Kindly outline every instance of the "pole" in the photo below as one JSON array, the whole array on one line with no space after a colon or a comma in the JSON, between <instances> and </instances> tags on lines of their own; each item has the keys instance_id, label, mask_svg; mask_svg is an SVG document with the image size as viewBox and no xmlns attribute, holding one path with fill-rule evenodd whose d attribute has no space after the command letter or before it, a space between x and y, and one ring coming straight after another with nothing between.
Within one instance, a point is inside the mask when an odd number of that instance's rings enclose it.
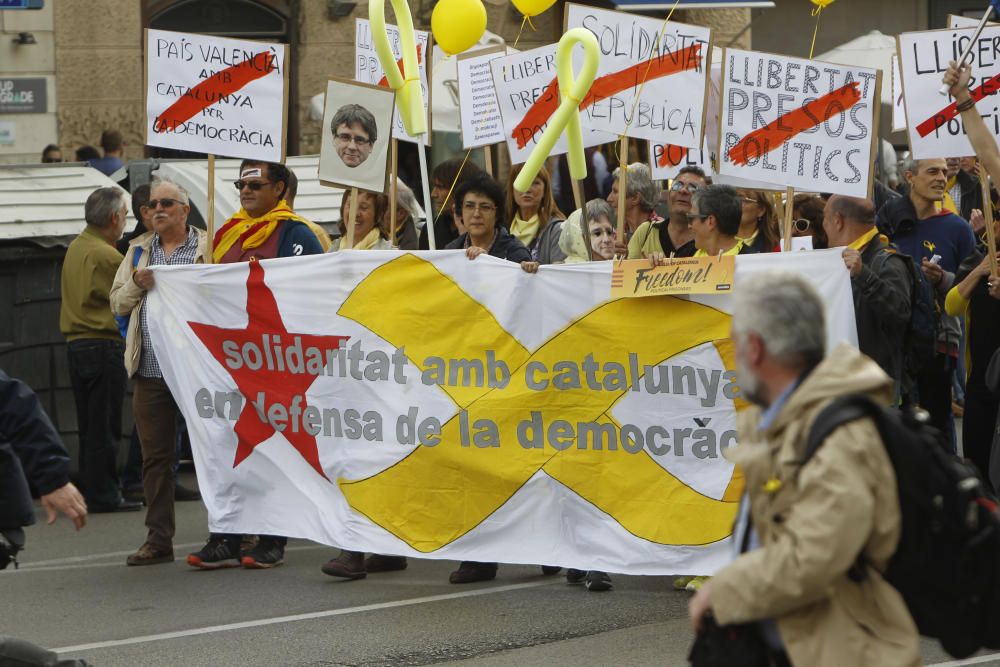
<instances>
[{"instance_id":1,"label":"pole","mask_svg":"<svg viewBox=\"0 0 1000 667\"><path fill-rule=\"evenodd\" d=\"M350 196L348 212L348 219L346 222L346 245L342 243L340 248L344 250L352 249L354 244L354 230L357 213L359 193L358 188L355 187L350 189Z\"/></svg>"},{"instance_id":2,"label":"pole","mask_svg":"<svg viewBox=\"0 0 1000 667\"><path fill-rule=\"evenodd\" d=\"M627 195L628 145L629 140L627 135L622 135L621 140L619 167L618 192L617 223L616 240L621 244L625 244L625 207Z\"/></svg>"},{"instance_id":3,"label":"pole","mask_svg":"<svg viewBox=\"0 0 1000 667\"><path fill-rule=\"evenodd\" d=\"M991 271L990 276L998 276L998 268L996 238L994 226L994 217L988 176L984 167L980 164L980 179L983 197L983 211L986 227L986 233L987 253L990 260Z\"/></svg>"},{"instance_id":4,"label":"pole","mask_svg":"<svg viewBox=\"0 0 1000 667\"><path fill-rule=\"evenodd\" d=\"M484 145L484 156L485 168L487 173L490 177L494 176L493 172L492 151L492 145Z\"/></svg>"},{"instance_id":5,"label":"pole","mask_svg":"<svg viewBox=\"0 0 1000 667\"><path fill-rule=\"evenodd\" d=\"M792 221L794 206L794 188L790 186L786 188L784 209L783 232L783 252L791 252L792 225Z\"/></svg>"},{"instance_id":6,"label":"pole","mask_svg":"<svg viewBox=\"0 0 1000 667\"><path fill-rule=\"evenodd\" d=\"M993 4L990 4L977 27L973 36L958 62L959 69L965 64L976 45L981 34L989 20L994 10ZM944 83L938 91L943 96L948 95L950 87Z\"/></svg>"},{"instance_id":7,"label":"pole","mask_svg":"<svg viewBox=\"0 0 1000 667\"><path fill-rule=\"evenodd\" d=\"M389 206L390 226L390 241L393 248L397 247L396 233L397 217L397 191L398 169L398 146L396 138L392 138L390 142L391 161Z\"/></svg>"},{"instance_id":8,"label":"pole","mask_svg":"<svg viewBox=\"0 0 1000 667\"><path fill-rule=\"evenodd\" d=\"M427 226L427 236L430 250L437 250L436 244L434 225L434 217L432 211L432 206L430 196L430 185L428 175L426 156L426 149L421 143L416 144L418 153L421 175L423 191L425 215L425 223Z\"/></svg>"},{"instance_id":9,"label":"pole","mask_svg":"<svg viewBox=\"0 0 1000 667\"><path fill-rule=\"evenodd\" d=\"M209 154L207 165L208 169L207 184L207 200L206 223L207 238L208 258L209 263L213 263L215 224L215 158L214 154Z\"/></svg>"}]
</instances>

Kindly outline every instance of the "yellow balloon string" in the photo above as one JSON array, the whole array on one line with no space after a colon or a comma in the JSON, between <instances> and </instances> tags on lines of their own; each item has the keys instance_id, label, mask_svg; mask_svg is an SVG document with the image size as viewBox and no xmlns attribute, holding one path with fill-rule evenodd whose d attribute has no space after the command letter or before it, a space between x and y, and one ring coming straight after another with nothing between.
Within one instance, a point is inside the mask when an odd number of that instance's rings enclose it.
<instances>
[{"instance_id":1,"label":"yellow balloon string","mask_svg":"<svg viewBox=\"0 0 1000 667\"><path fill-rule=\"evenodd\" d=\"M453 182L452 182L442 206L434 220L435 224L443 213L448 209L448 204L466 163L471 155L472 149L469 149L465 157L462 162Z\"/></svg>"},{"instance_id":2,"label":"yellow balloon string","mask_svg":"<svg viewBox=\"0 0 1000 667\"><path fill-rule=\"evenodd\" d=\"M820 20L823 8L824 7L817 7L812 11L812 15L816 17L816 22L812 39L812 41L809 53L809 59L813 58L816 41L820 24Z\"/></svg>"}]
</instances>

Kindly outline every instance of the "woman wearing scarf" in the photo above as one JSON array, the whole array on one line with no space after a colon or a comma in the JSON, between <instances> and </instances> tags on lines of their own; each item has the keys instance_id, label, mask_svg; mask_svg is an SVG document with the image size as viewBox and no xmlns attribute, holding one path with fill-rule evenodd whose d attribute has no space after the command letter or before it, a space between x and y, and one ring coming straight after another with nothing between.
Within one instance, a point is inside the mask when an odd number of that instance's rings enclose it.
<instances>
[{"instance_id":1,"label":"woman wearing scarf","mask_svg":"<svg viewBox=\"0 0 1000 667\"><path fill-rule=\"evenodd\" d=\"M755 253L776 252L780 250L778 228L773 205L767 193L755 190L737 189L742 205L742 215L739 231L736 238Z\"/></svg>"},{"instance_id":2,"label":"woman wearing scarf","mask_svg":"<svg viewBox=\"0 0 1000 667\"><path fill-rule=\"evenodd\" d=\"M353 225L353 250L392 249L392 245L389 241L383 225L388 209L388 198L385 194L360 191L358 195L357 211ZM349 217L350 197L346 192L341 203L341 220L339 224L341 236L332 243L331 252L339 251L346 242L348 231L347 222Z\"/></svg>"},{"instance_id":3,"label":"woman wearing scarf","mask_svg":"<svg viewBox=\"0 0 1000 667\"><path fill-rule=\"evenodd\" d=\"M554 199L549 174L543 166L526 192L522 193L514 191L513 184L524 165L516 165L509 173L506 188L506 210L513 215L509 228L511 233L526 246L531 253L532 261L542 264L558 263L564 260L565 256L559 248L559 240L562 224L565 217L558 208Z\"/></svg>"}]
</instances>

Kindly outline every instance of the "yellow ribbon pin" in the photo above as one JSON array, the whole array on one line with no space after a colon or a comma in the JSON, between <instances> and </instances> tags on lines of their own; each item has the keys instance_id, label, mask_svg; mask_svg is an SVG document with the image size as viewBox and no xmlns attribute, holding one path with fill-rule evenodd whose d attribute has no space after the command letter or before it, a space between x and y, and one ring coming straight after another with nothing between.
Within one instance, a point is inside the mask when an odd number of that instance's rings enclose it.
<instances>
[{"instance_id":1,"label":"yellow ribbon pin","mask_svg":"<svg viewBox=\"0 0 1000 667\"><path fill-rule=\"evenodd\" d=\"M396 100L406 132L412 136L426 134L427 128L422 88L420 84L415 37L411 14L407 2L403 0L390 0L394 10L400 33L400 44L403 63L403 75L399 70L386 31L384 8L384 0L376 0L369 3L369 17L375 49L389 85L396 93Z\"/></svg>"},{"instance_id":2,"label":"yellow ribbon pin","mask_svg":"<svg viewBox=\"0 0 1000 667\"><path fill-rule=\"evenodd\" d=\"M559 91L561 98L560 105L549 121L545 130L513 184L514 189L519 192L525 192L530 188L544 161L548 157L560 135L565 129L569 149L567 155L571 177L575 180L584 179L587 174L579 116L579 106L591 87L597 72L600 56L597 39L588 29L575 28L566 32L559 41L557 52L557 72ZM571 60L573 48L579 42L584 48L584 63L578 78L574 77Z\"/></svg>"},{"instance_id":3,"label":"yellow ribbon pin","mask_svg":"<svg viewBox=\"0 0 1000 667\"><path fill-rule=\"evenodd\" d=\"M771 478L767 480L763 486L763 491L768 494L772 495L778 492L782 488L782 484L781 480L775 477L771 477Z\"/></svg>"}]
</instances>

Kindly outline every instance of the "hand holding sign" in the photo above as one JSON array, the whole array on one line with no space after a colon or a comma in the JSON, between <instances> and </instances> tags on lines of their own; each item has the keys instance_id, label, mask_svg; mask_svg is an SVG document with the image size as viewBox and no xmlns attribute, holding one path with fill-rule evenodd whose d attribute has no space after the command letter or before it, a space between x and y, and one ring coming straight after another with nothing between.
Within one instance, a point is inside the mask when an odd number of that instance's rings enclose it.
<instances>
[{"instance_id":1,"label":"hand holding sign","mask_svg":"<svg viewBox=\"0 0 1000 667\"><path fill-rule=\"evenodd\" d=\"M513 184L516 191L526 193L562 132L566 130L569 147L568 158L570 174L574 180L585 178L587 173L579 115L579 106L590 89L596 75L600 59L597 39L589 30L576 28L566 32L559 41L557 55L558 86L561 99L560 106L550 119L544 133ZM585 57L579 78L575 78L572 69L572 48L578 43L583 45Z\"/></svg>"},{"instance_id":2,"label":"hand holding sign","mask_svg":"<svg viewBox=\"0 0 1000 667\"><path fill-rule=\"evenodd\" d=\"M384 11L384 0L376 0L369 3L369 20L372 26L372 35L378 57L390 87L397 93L397 103L406 131L411 135L418 135L427 133L427 126L424 111L423 95L418 71L415 38L412 20L408 5L405 0L390 0L398 21L400 33L404 77L396 63L386 30Z\"/></svg>"}]
</instances>

